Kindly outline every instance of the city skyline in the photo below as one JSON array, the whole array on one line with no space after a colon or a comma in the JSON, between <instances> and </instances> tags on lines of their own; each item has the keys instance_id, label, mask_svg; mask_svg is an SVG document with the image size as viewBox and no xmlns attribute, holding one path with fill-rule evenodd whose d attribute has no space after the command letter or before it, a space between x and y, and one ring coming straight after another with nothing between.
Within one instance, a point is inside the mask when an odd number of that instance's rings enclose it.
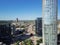
<instances>
[{"instance_id":1,"label":"city skyline","mask_svg":"<svg viewBox=\"0 0 60 45\"><path fill-rule=\"evenodd\" d=\"M33 20L37 18L38 17L42 17L42 0L0 0L0 20L15 20L17 18L20 20ZM60 18L60 12L59 14L60 11L60 5L59 7L60 2L59 4L60 0L58 0L58 17L60 20L59 16Z\"/></svg>"}]
</instances>

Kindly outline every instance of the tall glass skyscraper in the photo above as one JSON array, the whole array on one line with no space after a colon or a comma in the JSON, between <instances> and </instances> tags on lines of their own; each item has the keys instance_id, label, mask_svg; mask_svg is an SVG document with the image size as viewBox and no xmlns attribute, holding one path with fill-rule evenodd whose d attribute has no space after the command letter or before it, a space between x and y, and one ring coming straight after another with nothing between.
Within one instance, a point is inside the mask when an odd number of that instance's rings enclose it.
<instances>
[{"instance_id":1,"label":"tall glass skyscraper","mask_svg":"<svg viewBox=\"0 0 60 45\"><path fill-rule=\"evenodd\" d=\"M58 13L57 15L58 10L57 12L58 5L56 4L58 4L58 0L43 0L42 3L43 1L42 8L42 23L43 27L42 25L43 33L43 44L46 45L57 45L57 17Z\"/></svg>"}]
</instances>

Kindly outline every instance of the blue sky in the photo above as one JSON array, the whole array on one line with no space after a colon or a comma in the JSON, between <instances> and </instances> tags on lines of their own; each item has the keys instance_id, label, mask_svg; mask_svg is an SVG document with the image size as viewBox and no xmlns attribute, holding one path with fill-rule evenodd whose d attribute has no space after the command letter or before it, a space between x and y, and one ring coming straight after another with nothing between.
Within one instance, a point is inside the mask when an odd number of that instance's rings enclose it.
<instances>
[{"instance_id":1,"label":"blue sky","mask_svg":"<svg viewBox=\"0 0 60 45\"><path fill-rule=\"evenodd\" d=\"M0 20L16 20L14 19L19 18L21 20L33 20L37 18L37 17L41 17L42 15L42 0L0 0ZM58 0L58 16L60 19L60 14L59 11L60 13L60 8L59 3L60 5L60 0Z\"/></svg>"}]
</instances>

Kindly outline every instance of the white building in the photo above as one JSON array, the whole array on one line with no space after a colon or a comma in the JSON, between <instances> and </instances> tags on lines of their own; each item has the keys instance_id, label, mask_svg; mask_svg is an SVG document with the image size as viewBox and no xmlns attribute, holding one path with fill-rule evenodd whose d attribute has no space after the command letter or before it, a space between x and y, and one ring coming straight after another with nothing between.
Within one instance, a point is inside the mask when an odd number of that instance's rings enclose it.
<instances>
[{"instance_id":1,"label":"white building","mask_svg":"<svg viewBox=\"0 0 60 45\"><path fill-rule=\"evenodd\" d=\"M57 45L57 9L58 5L57 7L58 2L57 4L58 0L43 0L43 3L42 12L43 10L42 15L42 19L43 27L42 25L43 33L43 44L46 45Z\"/></svg>"}]
</instances>

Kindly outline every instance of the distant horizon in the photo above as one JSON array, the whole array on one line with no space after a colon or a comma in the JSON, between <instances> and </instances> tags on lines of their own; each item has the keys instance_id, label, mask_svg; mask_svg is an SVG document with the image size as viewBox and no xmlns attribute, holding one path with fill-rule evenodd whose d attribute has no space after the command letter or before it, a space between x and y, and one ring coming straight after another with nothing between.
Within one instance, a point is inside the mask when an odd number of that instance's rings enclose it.
<instances>
[{"instance_id":1,"label":"distant horizon","mask_svg":"<svg viewBox=\"0 0 60 45\"><path fill-rule=\"evenodd\" d=\"M0 0L0 20L16 20L17 17L19 20L34 20L39 17L42 17L42 0ZM60 19L60 2L59 4L60 0L58 0L58 19Z\"/></svg>"},{"instance_id":2,"label":"distant horizon","mask_svg":"<svg viewBox=\"0 0 60 45\"><path fill-rule=\"evenodd\" d=\"M8 19L8 20L2 20L0 19L0 21L15 21L16 19L13 20L13 19L12 20ZM37 18L36 19L27 19L27 20L36 20ZM25 19L18 19L20 21ZM60 19L57 19L57 20L60 20ZM38 17L39 18L39 17Z\"/></svg>"}]
</instances>

